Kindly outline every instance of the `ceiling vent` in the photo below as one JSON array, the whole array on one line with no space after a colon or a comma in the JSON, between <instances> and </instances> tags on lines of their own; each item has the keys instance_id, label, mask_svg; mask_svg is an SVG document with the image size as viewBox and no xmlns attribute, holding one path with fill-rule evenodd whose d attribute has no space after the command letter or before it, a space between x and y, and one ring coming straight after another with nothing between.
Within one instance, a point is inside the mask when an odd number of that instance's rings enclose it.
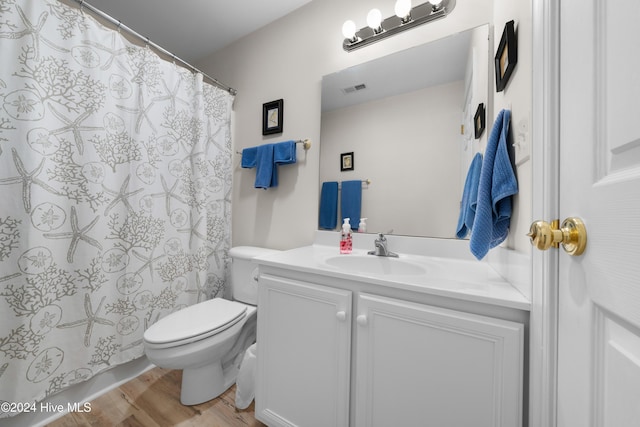
<instances>
[{"instance_id":1,"label":"ceiling vent","mask_svg":"<svg viewBox=\"0 0 640 427\"><path fill-rule=\"evenodd\" d=\"M354 93L358 91L366 89L366 85L363 83L361 84L359 84L345 88L342 89L342 91L346 94Z\"/></svg>"}]
</instances>

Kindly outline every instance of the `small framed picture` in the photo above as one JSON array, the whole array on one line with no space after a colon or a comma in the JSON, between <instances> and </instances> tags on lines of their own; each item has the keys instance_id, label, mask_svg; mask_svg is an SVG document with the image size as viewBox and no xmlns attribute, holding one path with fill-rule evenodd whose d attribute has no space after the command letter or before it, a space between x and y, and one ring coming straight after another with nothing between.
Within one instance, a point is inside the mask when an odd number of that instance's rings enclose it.
<instances>
[{"instance_id":1,"label":"small framed picture","mask_svg":"<svg viewBox=\"0 0 640 427\"><path fill-rule=\"evenodd\" d=\"M480 103L478 106L474 116L474 138L479 139L485 129L486 120L485 115L485 108L483 103Z\"/></svg>"},{"instance_id":2,"label":"small framed picture","mask_svg":"<svg viewBox=\"0 0 640 427\"><path fill-rule=\"evenodd\" d=\"M354 154L353 152L349 152L347 153L343 153L339 156L341 156L341 171L349 171L354 170Z\"/></svg>"},{"instance_id":3,"label":"small framed picture","mask_svg":"<svg viewBox=\"0 0 640 427\"><path fill-rule=\"evenodd\" d=\"M263 124L262 135L268 135L283 132L283 106L284 102L283 99L281 99L263 104Z\"/></svg>"},{"instance_id":4,"label":"small framed picture","mask_svg":"<svg viewBox=\"0 0 640 427\"><path fill-rule=\"evenodd\" d=\"M513 20L511 20L505 24L505 25L495 58L495 68L496 88L497 92L503 91L506 86L508 81L512 74L517 62L517 43Z\"/></svg>"}]
</instances>

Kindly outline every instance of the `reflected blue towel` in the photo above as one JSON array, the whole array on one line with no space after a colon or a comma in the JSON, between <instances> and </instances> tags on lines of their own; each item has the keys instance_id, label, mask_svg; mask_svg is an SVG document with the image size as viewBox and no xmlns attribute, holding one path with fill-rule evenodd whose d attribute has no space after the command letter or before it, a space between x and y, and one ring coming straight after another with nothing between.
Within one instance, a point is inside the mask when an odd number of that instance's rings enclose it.
<instances>
[{"instance_id":1,"label":"reflected blue towel","mask_svg":"<svg viewBox=\"0 0 640 427\"><path fill-rule=\"evenodd\" d=\"M324 182L322 185L320 202L319 221L319 228L333 230L337 227L337 217L338 195L338 182Z\"/></svg>"},{"instance_id":2,"label":"reflected blue towel","mask_svg":"<svg viewBox=\"0 0 640 427\"><path fill-rule=\"evenodd\" d=\"M512 210L511 196L518 193L517 180L509 156L507 142L511 114L509 110L502 110L498 115L489 138L485 152L481 170L478 191L476 214L470 239L470 250L477 259L482 259L488 252L492 248L504 241L508 234Z\"/></svg>"},{"instance_id":3,"label":"reflected blue towel","mask_svg":"<svg viewBox=\"0 0 640 427\"><path fill-rule=\"evenodd\" d=\"M296 163L296 145L294 140L271 144L266 144L255 147L246 148L242 150L241 168L250 168L257 167L254 187L264 189L277 186L278 184L277 165L289 164Z\"/></svg>"},{"instance_id":4,"label":"reflected blue towel","mask_svg":"<svg viewBox=\"0 0 640 427\"><path fill-rule=\"evenodd\" d=\"M350 218L350 222L352 229L358 226L361 212L362 190L362 180L352 180L350 181L342 181L341 202L341 218L344 223L344 218Z\"/></svg>"},{"instance_id":5,"label":"reflected blue towel","mask_svg":"<svg viewBox=\"0 0 640 427\"><path fill-rule=\"evenodd\" d=\"M472 229L475 217L477 202L478 188L483 157L481 153L476 153L470 165L465 182L460 209L460 213L456 232L456 236L460 239L464 239Z\"/></svg>"}]
</instances>

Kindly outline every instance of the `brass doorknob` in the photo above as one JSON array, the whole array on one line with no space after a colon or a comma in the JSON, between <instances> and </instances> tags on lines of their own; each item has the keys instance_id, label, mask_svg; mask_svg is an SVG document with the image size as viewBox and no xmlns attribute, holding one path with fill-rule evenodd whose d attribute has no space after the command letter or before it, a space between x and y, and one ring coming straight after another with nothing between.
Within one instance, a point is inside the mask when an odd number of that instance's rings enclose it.
<instances>
[{"instance_id":1,"label":"brass doorknob","mask_svg":"<svg viewBox=\"0 0 640 427\"><path fill-rule=\"evenodd\" d=\"M586 248L587 238L586 227L581 219L574 217L570 217L565 220L559 228L559 220L555 220L550 223L543 221L534 221L531 225L529 233L526 235L530 237L532 245L541 250L546 250L553 246L557 248L561 244L566 252L570 255L574 256L578 256L582 254Z\"/></svg>"}]
</instances>

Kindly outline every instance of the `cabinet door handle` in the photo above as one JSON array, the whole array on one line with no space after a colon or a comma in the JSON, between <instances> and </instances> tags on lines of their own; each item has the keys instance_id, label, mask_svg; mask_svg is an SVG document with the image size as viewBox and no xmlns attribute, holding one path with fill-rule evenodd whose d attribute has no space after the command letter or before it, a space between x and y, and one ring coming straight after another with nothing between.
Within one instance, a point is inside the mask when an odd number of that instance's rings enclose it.
<instances>
[{"instance_id":1,"label":"cabinet door handle","mask_svg":"<svg viewBox=\"0 0 640 427\"><path fill-rule=\"evenodd\" d=\"M336 314L336 318L340 321L345 321L347 316L345 311L338 311Z\"/></svg>"},{"instance_id":2,"label":"cabinet door handle","mask_svg":"<svg viewBox=\"0 0 640 427\"><path fill-rule=\"evenodd\" d=\"M356 321L360 326L366 326L367 324L367 320L368 320L366 315L362 314L362 315L357 316Z\"/></svg>"}]
</instances>

